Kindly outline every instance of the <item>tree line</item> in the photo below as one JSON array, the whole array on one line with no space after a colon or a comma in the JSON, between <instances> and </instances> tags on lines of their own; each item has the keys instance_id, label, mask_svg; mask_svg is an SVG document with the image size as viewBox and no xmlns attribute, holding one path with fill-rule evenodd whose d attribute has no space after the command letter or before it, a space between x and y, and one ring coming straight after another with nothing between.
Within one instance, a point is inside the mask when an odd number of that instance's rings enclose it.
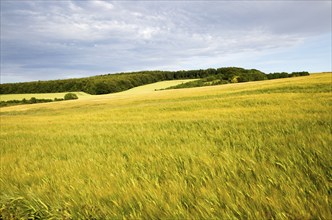
<instances>
[{"instance_id":1,"label":"tree line","mask_svg":"<svg viewBox=\"0 0 332 220\"><path fill-rule=\"evenodd\" d=\"M273 79L284 78L293 77L304 76L308 76L309 74L309 72L303 71L301 72L293 72L289 74L290 73L284 72L278 72L267 74L268 79Z\"/></svg>"},{"instance_id":2,"label":"tree line","mask_svg":"<svg viewBox=\"0 0 332 220\"><path fill-rule=\"evenodd\" d=\"M0 94L40 93L72 92L78 91L82 91L93 95L104 94L119 92L135 87L164 80L189 79L199 78L208 80L209 81L218 80L213 83L219 83L221 84L231 82L242 82L281 78L302 75L308 72L301 72L289 74L281 73L266 74L256 69L246 69L234 67L215 68L192 70L168 71L146 71L123 73L101 75L97 76L83 78L56 80L41 81L14 83L0 84Z\"/></svg>"},{"instance_id":3,"label":"tree line","mask_svg":"<svg viewBox=\"0 0 332 220\"><path fill-rule=\"evenodd\" d=\"M230 83L235 83L252 81L256 81L270 79L285 78L290 77L305 76L310 74L307 72L294 72L290 74L285 72L279 73L265 74L257 70L252 70L238 69L235 72L234 69L228 69L226 68L224 73L212 75L201 79L184 83L166 88L161 90L169 89L190 88L194 87L198 87L214 85L218 85Z\"/></svg>"}]
</instances>

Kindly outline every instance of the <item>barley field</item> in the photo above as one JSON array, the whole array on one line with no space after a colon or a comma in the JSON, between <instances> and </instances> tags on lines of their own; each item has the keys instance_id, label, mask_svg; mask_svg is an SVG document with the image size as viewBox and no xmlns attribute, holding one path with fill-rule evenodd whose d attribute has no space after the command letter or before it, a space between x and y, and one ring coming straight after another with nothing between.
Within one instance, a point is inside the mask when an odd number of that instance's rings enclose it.
<instances>
[{"instance_id":1,"label":"barley field","mask_svg":"<svg viewBox=\"0 0 332 220\"><path fill-rule=\"evenodd\" d=\"M153 92L157 90L168 88L168 87L177 85L191 81L198 80L196 79L185 79L181 80L170 80L158 82L141 86L130 89L122 92L103 95L91 95L87 93L83 92L71 92L76 94L77 95L79 99L92 99L104 97L108 98L116 96L125 97L125 98L129 95L134 95L144 93L148 93ZM39 93L17 94L0 94L0 101L19 100L25 99L29 100L32 96L38 99L47 99L64 98L64 95L68 92L64 92L62 93Z\"/></svg>"},{"instance_id":2,"label":"barley field","mask_svg":"<svg viewBox=\"0 0 332 220\"><path fill-rule=\"evenodd\" d=\"M332 219L331 201L332 177L332 119L331 72L301 77L197 88L131 93L131 92L85 98L71 101L6 107L1 109L1 122L0 219L34 218L49 219L279 219Z\"/></svg>"},{"instance_id":3,"label":"barley field","mask_svg":"<svg viewBox=\"0 0 332 220\"><path fill-rule=\"evenodd\" d=\"M34 97L38 99L48 99L63 98L66 93L66 92L64 93L37 93L19 94L1 94L0 97L0 101L19 100L25 99L29 100L30 98ZM72 92L74 93L80 98L88 96L90 96L89 94L82 92Z\"/></svg>"}]
</instances>

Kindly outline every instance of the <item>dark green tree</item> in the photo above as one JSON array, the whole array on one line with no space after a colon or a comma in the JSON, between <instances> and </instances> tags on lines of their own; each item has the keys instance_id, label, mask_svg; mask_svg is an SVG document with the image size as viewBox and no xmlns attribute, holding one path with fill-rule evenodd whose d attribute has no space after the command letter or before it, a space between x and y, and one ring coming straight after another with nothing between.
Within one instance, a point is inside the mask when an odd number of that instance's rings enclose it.
<instances>
[{"instance_id":1,"label":"dark green tree","mask_svg":"<svg viewBox=\"0 0 332 220\"><path fill-rule=\"evenodd\" d=\"M78 99L77 95L74 93L67 93L66 95L65 93L64 100L69 100Z\"/></svg>"}]
</instances>

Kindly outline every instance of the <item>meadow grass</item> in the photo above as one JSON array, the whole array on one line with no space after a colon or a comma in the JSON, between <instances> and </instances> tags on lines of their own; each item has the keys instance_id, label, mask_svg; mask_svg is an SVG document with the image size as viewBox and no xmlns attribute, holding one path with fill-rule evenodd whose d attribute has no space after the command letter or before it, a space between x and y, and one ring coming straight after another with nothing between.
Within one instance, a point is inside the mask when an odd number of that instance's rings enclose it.
<instances>
[{"instance_id":1,"label":"meadow grass","mask_svg":"<svg viewBox=\"0 0 332 220\"><path fill-rule=\"evenodd\" d=\"M0 217L5 218L20 218L89 219L93 218L140 219L331 219L332 156L332 120L331 73L303 77L195 88L97 96L72 101L7 107L1 109L1 168Z\"/></svg>"}]
</instances>

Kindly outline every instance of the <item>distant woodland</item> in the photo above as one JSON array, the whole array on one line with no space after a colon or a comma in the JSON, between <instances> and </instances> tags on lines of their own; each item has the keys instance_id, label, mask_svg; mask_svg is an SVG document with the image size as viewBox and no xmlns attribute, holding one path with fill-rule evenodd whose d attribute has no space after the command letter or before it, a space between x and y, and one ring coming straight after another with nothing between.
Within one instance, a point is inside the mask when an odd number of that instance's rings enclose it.
<instances>
[{"instance_id":1,"label":"distant woodland","mask_svg":"<svg viewBox=\"0 0 332 220\"><path fill-rule=\"evenodd\" d=\"M273 73L267 74L255 69L246 69L234 67L215 68L195 70L167 71L146 71L123 73L101 75L97 76L82 78L30 82L14 83L0 84L0 94L42 93L69 92L82 91L93 95L113 93L123 91L135 87L147 84L166 80L187 79L200 79L187 84L183 84L182 87L193 87L209 85L214 85L230 83L234 83L272 79L309 75L309 72L298 72L288 73L284 72L280 73Z\"/></svg>"}]
</instances>

